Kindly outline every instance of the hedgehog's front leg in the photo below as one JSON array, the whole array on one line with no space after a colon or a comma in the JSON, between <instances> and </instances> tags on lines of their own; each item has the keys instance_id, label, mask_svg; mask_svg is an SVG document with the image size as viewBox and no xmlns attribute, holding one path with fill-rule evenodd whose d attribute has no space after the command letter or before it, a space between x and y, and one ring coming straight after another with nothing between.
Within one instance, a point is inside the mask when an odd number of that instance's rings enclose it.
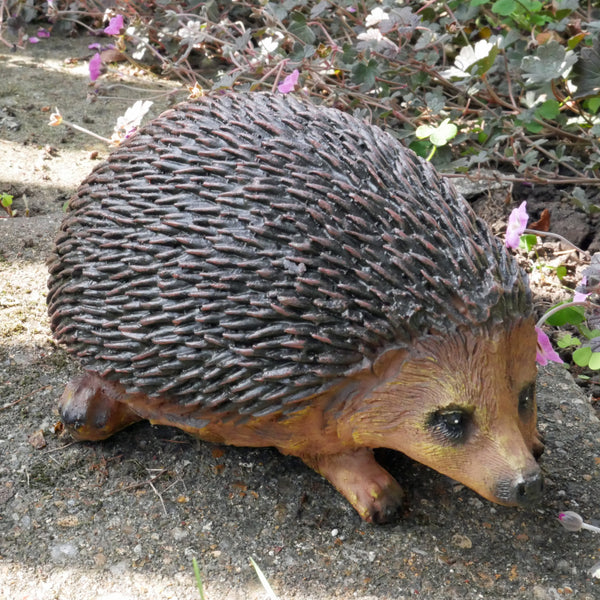
<instances>
[{"instance_id":1,"label":"hedgehog's front leg","mask_svg":"<svg viewBox=\"0 0 600 600\"><path fill-rule=\"evenodd\" d=\"M62 422L76 440L90 440L94 441L106 439L114 433L142 419L123 402L127 396L124 388L120 384L103 379L95 373L88 372L75 378L68 383L59 402L59 411Z\"/></svg>"},{"instance_id":2,"label":"hedgehog's front leg","mask_svg":"<svg viewBox=\"0 0 600 600\"><path fill-rule=\"evenodd\" d=\"M364 447L356 450L338 454L309 457L302 457L305 463L330 481L333 485L352 505L366 522L383 523L390 521L398 512L402 504L404 493L397 481L382 467L376 462L372 450Z\"/></svg>"}]
</instances>

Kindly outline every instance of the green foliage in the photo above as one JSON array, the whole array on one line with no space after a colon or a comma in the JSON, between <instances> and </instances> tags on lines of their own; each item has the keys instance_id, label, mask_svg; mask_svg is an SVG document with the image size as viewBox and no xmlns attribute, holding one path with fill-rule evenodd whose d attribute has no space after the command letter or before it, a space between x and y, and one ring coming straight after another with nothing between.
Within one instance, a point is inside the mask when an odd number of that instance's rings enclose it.
<instances>
[{"instance_id":1,"label":"green foliage","mask_svg":"<svg viewBox=\"0 0 600 600\"><path fill-rule=\"evenodd\" d=\"M421 140L425 139L429 140L432 148L426 160L430 160L435 152L436 148L446 145L450 140L456 136L458 130L455 124L449 122L449 119L445 119L441 124L437 126L427 125L422 125L417 128L415 132L416 137Z\"/></svg>"},{"instance_id":2,"label":"green foliage","mask_svg":"<svg viewBox=\"0 0 600 600\"><path fill-rule=\"evenodd\" d=\"M573 360L579 367L587 367L592 370L600 370L600 352L593 352L589 346L585 346L580 348L579 348L573 352Z\"/></svg>"},{"instance_id":3,"label":"green foliage","mask_svg":"<svg viewBox=\"0 0 600 600\"><path fill-rule=\"evenodd\" d=\"M579 306L569 306L555 313L546 320L549 325L558 326L560 327L569 324L574 326L579 325L585 321L585 313L583 307Z\"/></svg>"},{"instance_id":4,"label":"green foliage","mask_svg":"<svg viewBox=\"0 0 600 600\"><path fill-rule=\"evenodd\" d=\"M12 216L13 214L12 210L13 196L5 193L0 193L0 205L2 206L9 216Z\"/></svg>"},{"instance_id":5,"label":"green foliage","mask_svg":"<svg viewBox=\"0 0 600 600\"><path fill-rule=\"evenodd\" d=\"M525 234L520 237L519 242L519 247L527 252L529 252L537 245L538 241L536 234Z\"/></svg>"},{"instance_id":6,"label":"green foliage","mask_svg":"<svg viewBox=\"0 0 600 600\"><path fill-rule=\"evenodd\" d=\"M575 348L572 354L572 359L575 364L580 367L592 370L600 370L600 329L592 330L585 326L586 318L586 314L583 306L564 306L566 307L550 315L546 320L548 324L561 327L567 326L571 326L577 330L579 336L568 333L563 334L556 343L561 348Z\"/></svg>"},{"instance_id":7,"label":"green foliage","mask_svg":"<svg viewBox=\"0 0 600 600\"><path fill-rule=\"evenodd\" d=\"M199 567L197 561L195 557L192 558L193 569L197 586L199 591L200 597L201 600L205 600L204 590L203 583Z\"/></svg>"},{"instance_id":8,"label":"green foliage","mask_svg":"<svg viewBox=\"0 0 600 600\"><path fill-rule=\"evenodd\" d=\"M117 3L115 10L125 18L125 32L113 41L138 68L179 79L188 86L197 82L205 92L230 89L275 90L283 77L296 68L301 73L296 93L383 125L425 157L444 145L434 158L438 165L464 172L473 165L497 168L512 174L514 180L587 185L600 183L600 40L598 24L576 0L477 0L421 1L400 5L390 0L339 1L319 0L179 2L164 0L156 3ZM97 0L83 0L75 5L67 0L30 4L13 0L5 8L29 21L52 20L52 34L83 24L95 31L103 28L104 5ZM435 130L443 134L417 139L416 134ZM456 126L455 137L441 132ZM102 88L102 75L94 84Z\"/></svg>"},{"instance_id":9,"label":"green foliage","mask_svg":"<svg viewBox=\"0 0 600 600\"><path fill-rule=\"evenodd\" d=\"M577 347L581 345L581 341L576 337L569 333L565 333L558 338L557 342L558 347L564 349L573 347Z\"/></svg>"}]
</instances>

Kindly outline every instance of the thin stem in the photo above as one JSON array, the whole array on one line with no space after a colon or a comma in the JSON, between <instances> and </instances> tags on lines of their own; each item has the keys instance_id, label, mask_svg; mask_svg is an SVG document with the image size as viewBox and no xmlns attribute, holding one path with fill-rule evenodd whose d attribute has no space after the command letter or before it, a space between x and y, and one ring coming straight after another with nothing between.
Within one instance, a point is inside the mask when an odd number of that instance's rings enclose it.
<instances>
[{"instance_id":1,"label":"thin stem","mask_svg":"<svg viewBox=\"0 0 600 600\"><path fill-rule=\"evenodd\" d=\"M111 140L107 138L93 132L85 128L75 124L67 121L63 119L61 123L74 129L87 134L98 139L111 144Z\"/></svg>"},{"instance_id":2,"label":"thin stem","mask_svg":"<svg viewBox=\"0 0 600 600\"><path fill-rule=\"evenodd\" d=\"M551 232L540 231L531 229L525 229L523 233L536 235L542 237L552 237L557 239L564 243L568 244L576 250L582 253L586 253L587 252L578 247L566 238L557 233Z\"/></svg>"},{"instance_id":3,"label":"thin stem","mask_svg":"<svg viewBox=\"0 0 600 600\"><path fill-rule=\"evenodd\" d=\"M565 308L576 306L589 306L591 303L587 301L581 302L570 302L559 305L554 307L543 315L536 324L536 327L539 327L553 315Z\"/></svg>"}]
</instances>

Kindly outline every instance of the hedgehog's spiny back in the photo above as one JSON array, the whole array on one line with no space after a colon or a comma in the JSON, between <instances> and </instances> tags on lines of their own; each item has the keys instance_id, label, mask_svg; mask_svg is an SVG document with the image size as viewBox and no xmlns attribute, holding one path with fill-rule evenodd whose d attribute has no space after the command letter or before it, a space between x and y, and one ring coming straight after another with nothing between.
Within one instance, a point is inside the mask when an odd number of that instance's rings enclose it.
<instances>
[{"instance_id":1,"label":"hedgehog's spiny back","mask_svg":"<svg viewBox=\"0 0 600 600\"><path fill-rule=\"evenodd\" d=\"M120 381L129 388L192 405L206 405L256 414L272 412L329 385L332 380L363 366L388 346L407 344L428 332L449 332L459 325L476 327L518 317L530 311L528 290L520 270L460 197L425 163L384 133L338 111L307 106L287 97L256 94L205 98L197 104L184 104L153 121L90 175L71 202L69 214L57 238L56 255L50 264L49 307L54 334L90 369Z\"/></svg>"}]
</instances>

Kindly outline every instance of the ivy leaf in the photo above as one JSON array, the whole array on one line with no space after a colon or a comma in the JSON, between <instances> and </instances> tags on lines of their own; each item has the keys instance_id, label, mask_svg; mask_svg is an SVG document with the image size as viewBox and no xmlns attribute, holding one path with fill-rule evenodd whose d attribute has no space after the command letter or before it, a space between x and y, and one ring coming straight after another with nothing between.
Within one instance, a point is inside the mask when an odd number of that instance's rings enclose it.
<instances>
[{"instance_id":1,"label":"ivy leaf","mask_svg":"<svg viewBox=\"0 0 600 600\"><path fill-rule=\"evenodd\" d=\"M525 56L521 62L521 68L527 84L546 83L558 77L564 77L572 66L577 62L577 57L573 51L568 51L556 41L553 40L537 48L534 56Z\"/></svg>"},{"instance_id":2,"label":"ivy leaf","mask_svg":"<svg viewBox=\"0 0 600 600\"><path fill-rule=\"evenodd\" d=\"M590 96L595 96L600 94L600 37L596 34L594 41L593 46L584 48L581 51L580 59L574 67L572 80L574 85L578 87L574 95L574 98L578 99Z\"/></svg>"}]
</instances>

